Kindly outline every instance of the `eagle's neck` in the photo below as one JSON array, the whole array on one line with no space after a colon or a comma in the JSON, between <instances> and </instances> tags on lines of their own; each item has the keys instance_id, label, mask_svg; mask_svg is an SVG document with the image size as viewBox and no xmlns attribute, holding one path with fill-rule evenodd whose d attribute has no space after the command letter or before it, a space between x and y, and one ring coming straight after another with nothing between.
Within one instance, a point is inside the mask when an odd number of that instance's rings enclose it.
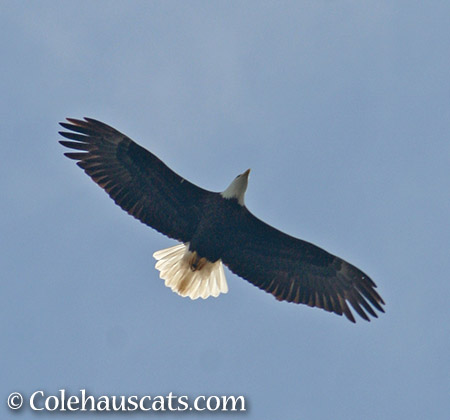
<instances>
[{"instance_id":1,"label":"eagle's neck","mask_svg":"<svg viewBox=\"0 0 450 420\"><path fill-rule=\"evenodd\" d=\"M249 169L243 173L237 176L228 187L226 190L221 193L222 197L226 199L232 199L232 198L236 199L241 206L244 206L244 198L248 183L248 177L251 169Z\"/></svg>"}]
</instances>

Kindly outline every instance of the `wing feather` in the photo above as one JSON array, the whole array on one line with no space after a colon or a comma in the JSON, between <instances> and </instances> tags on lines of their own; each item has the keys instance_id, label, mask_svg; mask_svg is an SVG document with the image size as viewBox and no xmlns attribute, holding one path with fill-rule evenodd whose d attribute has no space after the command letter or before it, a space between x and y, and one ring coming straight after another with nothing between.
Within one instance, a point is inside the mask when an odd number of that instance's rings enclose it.
<instances>
[{"instance_id":1,"label":"wing feather","mask_svg":"<svg viewBox=\"0 0 450 420\"><path fill-rule=\"evenodd\" d=\"M233 272L260 288L272 294L279 300L304 304L341 315L344 314L350 321L355 322L349 304L361 318L370 321L369 315L377 317L374 308L383 313L384 301L376 291L376 285L365 273L343 260L308 242L290 236L264 223L244 208L243 216L224 240L229 242L222 260Z\"/></svg>"},{"instance_id":2,"label":"wing feather","mask_svg":"<svg viewBox=\"0 0 450 420\"><path fill-rule=\"evenodd\" d=\"M82 120L69 118L60 125L69 131L61 131L60 134L68 140L60 140L62 145L77 152L68 152L64 155L76 161L79 166L124 210L147 225L172 238L186 243L190 240L201 216L200 211L202 200L212 193L196 186L175 173L158 158L115 129L99 121L89 118Z\"/></svg>"}]
</instances>

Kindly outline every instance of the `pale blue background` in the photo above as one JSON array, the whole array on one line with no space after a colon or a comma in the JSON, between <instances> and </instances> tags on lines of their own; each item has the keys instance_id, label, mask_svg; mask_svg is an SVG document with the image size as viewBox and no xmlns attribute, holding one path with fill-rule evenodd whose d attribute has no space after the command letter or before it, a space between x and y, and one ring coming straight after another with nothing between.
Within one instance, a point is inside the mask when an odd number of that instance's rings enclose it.
<instances>
[{"instance_id":1,"label":"pale blue background","mask_svg":"<svg viewBox=\"0 0 450 420\"><path fill-rule=\"evenodd\" d=\"M76 395L82 387L94 394L156 395L245 394L249 411L240 417L252 419L448 419L450 404L449 356L450 140L450 1L334 1L316 0L288 2L272 1L147 1L41 1L37 2L1 1L0 6L0 103L1 119L0 208L1 418L34 418L29 408L17 413L6 412L6 399L11 391L56 393L62 388ZM371 323L359 321L356 325L320 310L279 302L227 271L230 293L217 299L193 302L173 294L158 277L151 253L175 243L127 216L74 163L64 158L58 141L58 122L67 117L93 116L116 127L159 156L184 177L210 190L223 190L237 174L250 167L252 171L246 202L256 215L283 230L317 244L362 268L375 280L387 304L387 313ZM200 416L166 413L166 419ZM78 412L71 419L98 417ZM223 417L218 413L202 413L201 418ZM147 419L150 413L133 416Z\"/></svg>"}]
</instances>

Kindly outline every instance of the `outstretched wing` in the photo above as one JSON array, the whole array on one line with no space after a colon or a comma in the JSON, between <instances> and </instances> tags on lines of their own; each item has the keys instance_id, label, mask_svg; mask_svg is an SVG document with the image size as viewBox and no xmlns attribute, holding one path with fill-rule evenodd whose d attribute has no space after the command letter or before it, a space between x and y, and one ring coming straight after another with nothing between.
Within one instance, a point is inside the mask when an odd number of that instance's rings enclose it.
<instances>
[{"instance_id":1,"label":"outstretched wing","mask_svg":"<svg viewBox=\"0 0 450 420\"><path fill-rule=\"evenodd\" d=\"M364 320L370 321L368 314L377 317L374 307L383 313L383 300L375 290L376 285L368 276L357 268L343 260L310 243L285 234L263 222L254 216L245 208L236 228L229 231L228 237L223 239L233 246L227 246L222 260L233 272L260 288L274 295L278 300L306 304L312 307L318 307L340 315L344 314L350 321L356 322L348 306L348 302Z\"/></svg>"},{"instance_id":2,"label":"outstretched wing","mask_svg":"<svg viewBox=\"0 0 450 420\"><path fill-rule=\"evenodd\" d=\"M78 165L124 210L142 222L168 236L183 242L189 242L201 215L199 209L202 200L212 193L198 187L176 174L158 158L115 129L99 121L89 118L82 120L68 119L69 123L59 123L71 132L59 132L63 136L71 141L59 141L64 146L77 151L64 154L69 158L76 160Z\"/></svg>"}]
</instances>

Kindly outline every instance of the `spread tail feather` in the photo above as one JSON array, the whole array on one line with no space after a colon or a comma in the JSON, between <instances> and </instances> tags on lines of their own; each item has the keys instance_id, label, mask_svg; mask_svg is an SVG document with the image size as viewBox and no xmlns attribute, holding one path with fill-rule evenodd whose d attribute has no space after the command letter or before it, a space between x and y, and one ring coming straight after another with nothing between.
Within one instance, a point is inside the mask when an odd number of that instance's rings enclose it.
<instances>
[{"instance_id":1,"label":"spread tail feather","mask_svg":"<svg viewBox=\"0 0 450 420\"><path fill-rule=\"evenodd\" d=\"M205 299L210 296L217 297L221 293L228 293L228 288L221 259L213 263L204 260L199 268L193 270L191 263L194 253L189 250L189 244L180 244L175 246L155 252L153 256L157 261L155 266L160 272L160 278L165 279L165 285L183 297L187 296L193 299L201 298Z\"/></svg>"}]
</instances>

